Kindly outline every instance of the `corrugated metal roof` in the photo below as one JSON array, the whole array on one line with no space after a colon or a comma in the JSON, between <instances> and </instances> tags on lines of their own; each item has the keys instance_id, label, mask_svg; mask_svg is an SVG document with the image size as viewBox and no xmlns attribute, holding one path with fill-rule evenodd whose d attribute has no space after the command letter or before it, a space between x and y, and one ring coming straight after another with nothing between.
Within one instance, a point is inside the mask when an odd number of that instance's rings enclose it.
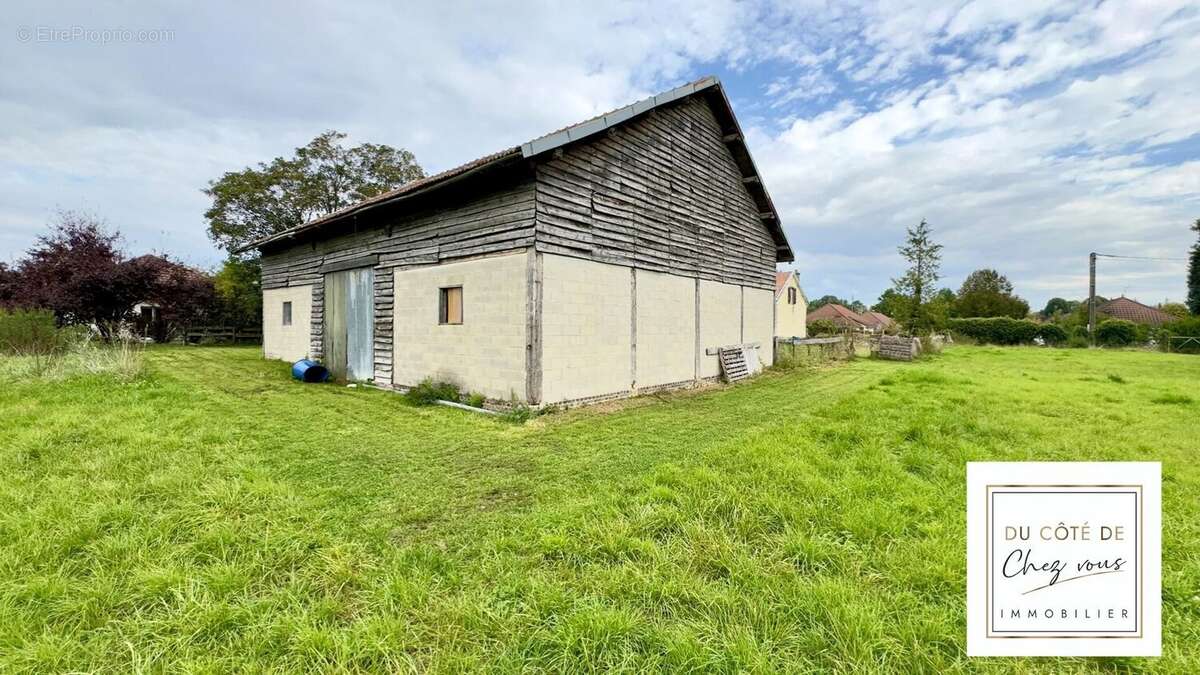
<instances>
[{"instance_id":1,"label":"corrugated metal roof","mask_svg":"<svg viewBox=\"0 0 1200 675\"><path fill-rule=\"evenodd\" d=\"M773 202L762 183L733 113L732 108L716 76L708 76L670 90L536 138L519 146L509 148L413 182L276 234L255 241L237 249L237 253L265 246L332 223L366 210L412 197L435 189L469 173L520 157L529 159L603 132L612 127L626 122L657 107L712 89L736 131L731 142L741 144L748 168L742 168L743 178L757 178L746 186L761 191L763 220L775 243L777 262L792 262L794 258ZM759 197L752 191L757 203Z\"/></svg>"}]
</instances>

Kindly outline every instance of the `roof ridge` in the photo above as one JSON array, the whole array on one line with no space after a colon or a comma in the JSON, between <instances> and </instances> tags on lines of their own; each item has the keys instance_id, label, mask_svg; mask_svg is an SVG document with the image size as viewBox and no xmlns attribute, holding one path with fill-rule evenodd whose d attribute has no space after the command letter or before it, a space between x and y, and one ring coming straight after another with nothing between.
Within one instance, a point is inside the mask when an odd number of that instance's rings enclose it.
<instances>
[{"instance_id":1,"label":"roof ridge","mask_svg":"<svg viewBox=\"0 0 1200 675\"><path fill-rule=\"evenodd\" d=\"M724 141L745 179L743 183L760 212L760 217L775 245L776 261L787 262L794 260L794 255L782 227L778 213L758 174L758 170L747 148L739 125L717 77L709 75L641 100L538 137L530 141L465 163L347 206L338 210L246 244L232 251L238 253L259 248L338 221L353 214L419 194L455 179L504 161L521 157L528 159L563 146L598 134L616 125L621 124L663 105L714 88L716 93L707 100L719 119L723 116L727 118ZM733 149L739 147L740 156Z\"/></svg>"}]
</instances>

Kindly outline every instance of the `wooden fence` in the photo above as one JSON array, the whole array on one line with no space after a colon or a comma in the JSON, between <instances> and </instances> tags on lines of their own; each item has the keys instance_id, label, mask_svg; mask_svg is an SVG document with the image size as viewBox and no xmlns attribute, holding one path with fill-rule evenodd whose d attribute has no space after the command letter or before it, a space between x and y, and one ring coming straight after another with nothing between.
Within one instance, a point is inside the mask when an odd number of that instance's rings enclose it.
<instances>
[{"instance_id":1,"label":"wooden fence","mask_svg":"<svg viewBox=\"0 0 1200 675\"><path fill-rule=\"evenodd\" d=\"M851 334L844 334L839 336L812 338L776 338L776 358L786 357L795 360L799 358L810 360L814 356L825 358L847 357L853 355L865 338Z\"/></svg>"},{"instance_id":2,"label":"wooden fence","mask_svg":"<svg viewBox=\"0 0 1200 675\"><path fill-rule=\"evenodd\" d=\"M262 329L254 327L211 326L190 327L184 334L184 344L219 343L262 343Z\"/></svg>"}]
</instances>

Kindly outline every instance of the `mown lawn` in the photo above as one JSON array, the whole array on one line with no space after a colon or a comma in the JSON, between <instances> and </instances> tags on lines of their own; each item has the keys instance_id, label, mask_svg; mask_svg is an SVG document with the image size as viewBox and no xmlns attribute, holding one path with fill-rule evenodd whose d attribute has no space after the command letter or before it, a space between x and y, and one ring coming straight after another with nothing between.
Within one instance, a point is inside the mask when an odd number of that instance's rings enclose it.
<instances>
[{"instance_id":1,"label":"mown lawn","mask_svg":"<svg viewBox=\"0 0 1200 675\"><path fill-rule=\"evenodd\" d=\"M959 347L918 365L865 360L823 370L768 374L748 384L693 395L643 399L614 409L564 412L517 426L453 409L411 407L393 393L292 383L283 364L261 362L255 349L168 348L150 351L150 374L127 385L96 378L49 384L0 383L0 671L526 670L541 671L988 671L1137 670L1200 673L1200 358L1148 353ZM964 462L980 460L1162 460L1164 495L1163 659L967 660L964 651Z\"/></svg>"}]
</instances>

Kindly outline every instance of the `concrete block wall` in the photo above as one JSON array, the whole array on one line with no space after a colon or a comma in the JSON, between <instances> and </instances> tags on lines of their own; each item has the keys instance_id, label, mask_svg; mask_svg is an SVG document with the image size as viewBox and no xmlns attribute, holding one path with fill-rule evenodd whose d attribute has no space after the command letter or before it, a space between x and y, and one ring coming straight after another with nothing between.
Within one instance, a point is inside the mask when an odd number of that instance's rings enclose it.
<instances>
[{"instance_id":1,"label":"concrete block wall","mask_svg":"<svg viewBox=\"0 0 1200 675\"><path fill-rule=\"evenodd\" d=\"M696 320L695 279L667 274L638 270L636 276L637 315L635 385L640 388L681 382L696 379Z\"/></svg>"},{"instance_id":2,"label":"concrete block wall","mask_svg":"<svg viewBox=\"0 0 1200 675\"><path fill-rule=\"evenodd\" d=\"M700 306L700 360L699 377L705 379L720 376L720 365L718 356L705 354L706 349L742 343L742 317L741 312L742 290L740 286L704 280L699 281Z\"/></svg>"},{"instance_id":3,"label":"concrete block wall","mask_svg":"<svg viewBox=\"0 0 1200 675\"><path fill-rule=\"evenodd\" d=\"M774 291L770 290L742 287L742 341L748 343L755 342L759 343L758 354L763 366L773 365L774 341Z\"/></svg>"},{"instance_id":4,"label":"concrete block wall","mask_svg":"<svg viewBox=\"0 0 1200 675\"><path fill-rule=\"evenodd\" d=\"M627 392L631 386L631 321L632 313L631 270L627 267L601 264L577 258L544 254L542 261L542 303L541 326L542 401L550 403Z\"/></svg>"},{"instance_id":5,"label":"concrete block wall","mask_svg":"<svg viewBox=\"0 0 1200 675\"><path fill-rule=\"evenodd\" d=\"M394 271L394 314L393 385L413 386L426 377L457 383L465 392L479 392L492 399L526 401L527 274L530 255L523 251L514 254ZM440 288L462 286L463 320L462 325L439 325Z\"/></svg>"},{"instance_id":6,"label":"concrete block wall","mask_svg":"<svg viewBox=\"0 0 1200 675\"><path fill-rule=\"evenodd\" d=\"M759 342L762 365L770 365L773 349L774 291L665 274L547 253L542 254L541 373L542 404L621 396L661 386L716 377L721 373L718 358L704 354L706 349L748 342Z\"/></svg>"},{"instance_id":7,"label":"concrete block wall","mask_svg":"<svg viewBox=\"0 0 1200 675\"><path fill-rule=\"evenodd\" d=\"M294 361L309 357L311 343L310 339L313 285L291 286L263 290L263 352L265 358ZM283 306L285 302L292 302L291 325L283 326Z\"/></svg>"}]
</instances>

